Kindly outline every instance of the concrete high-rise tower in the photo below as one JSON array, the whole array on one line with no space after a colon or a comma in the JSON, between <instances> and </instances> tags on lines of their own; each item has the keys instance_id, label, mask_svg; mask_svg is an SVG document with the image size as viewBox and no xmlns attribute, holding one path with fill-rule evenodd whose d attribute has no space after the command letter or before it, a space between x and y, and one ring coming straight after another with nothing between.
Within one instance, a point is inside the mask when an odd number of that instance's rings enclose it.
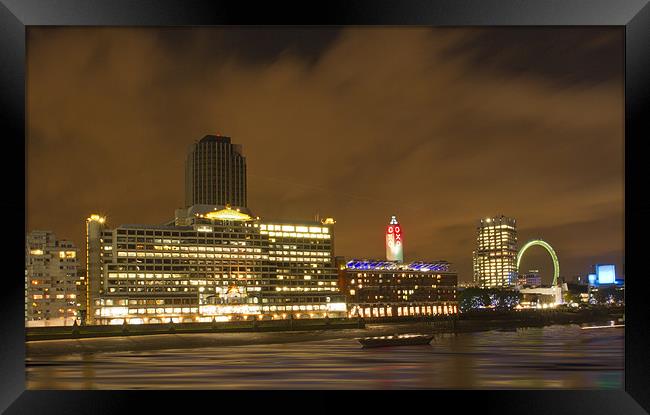
<instances>
[{"instance_id":1,"label":"concrete high-rise tower","mask_svg":"<svg viewBox=\"0 0 650 415\"><path fill-rule=\"evenodd\" d=\"M111 247L111 252L104 253L102 249L102 234L105 227L106 218L97 214L92 214L86 220L86 303L85 307L86 313L86 323L91 324L99 317L98 313L101 307L101 298L107 290L103 265L105 258L112 258L113 254ZM112 242L112 237L105 240ZM112 289L117 290L114 286Z\"/></svg>"},{"instance_id":2,"label":"concrete high-rise tower","mask_svg":"<svg viewBox=\"0 0 650 415\"><path fill-rule=\"evenodd\" d=\"M242 149L242 145L231 144L231 138L217 135L207 135L191 146L187 155L185 170L186 190L185 207L201 204L206 205L230 205L234 207L247 207L246 161Z\"/></svg>"},{"instance_id":3,"label":"concrete high-rise tower","mask_svg":"<svg viewBox=\"0 0 650 415\"><path fill-rule=\"evenodd\" d=\"M516 286L517 280L517 269L516 265L517 251L517 235L515 219L509 218L502 215L497 217L487 218L481 220L477 229L477 246L473 254L474 280L481 288L503 288Z\"/></svg>"}]
</instances>

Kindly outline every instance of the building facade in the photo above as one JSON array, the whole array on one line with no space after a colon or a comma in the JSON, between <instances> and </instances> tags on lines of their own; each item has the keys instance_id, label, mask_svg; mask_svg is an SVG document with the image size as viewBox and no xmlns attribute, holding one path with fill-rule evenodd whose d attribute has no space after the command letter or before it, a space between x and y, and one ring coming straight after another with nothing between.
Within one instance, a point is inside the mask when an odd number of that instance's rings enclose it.
<instances>
[{"instance_id":1,"label":"building facade","mask_svg":"<svg viewBox=\"0 0 650 415\"><path fill-rule=\"evenodd\" d=\"M520 308L544 308L555 307L564 303L564 295L568 290L567 284L563 284L549 287L523 288L519 289L522 298L519 304Z\"/></svg>"},{"instance_id":2,"label":"building facade","mask_svg":"<svg viewBox=\"0 0 650 415\"><path fill-rule=\"evenodd\" d=\"M102 217L94 215L88 219L88 300L89 320L96 324L121 324L125 319L129 324L166 322L221 321L237 319L273 319L339 317L348 315L345 300L339 291L333 253L333 220L318 222L263 221L251 214L247 209L224 206L198 205L179 211L173 224L160 226L144 225L123 225L109 230Z\"/></svg>"},{"instance_id":3,"label":"building facade","mask_svg":"<svg viewBox=\"0 0 650 415\"><path fill-rule=\"evenodd\" d=\"M526 273L518 276L518 286L534 287L538 287L542 285L541 276L538 270L530 270Z\"/></svg>"},{"instance_id":4,"label":"building facade","mask_svg":"<svg viewBox=\"0 0 650 415\"><path fill-rule=\"evenodd\" d=\"M87 288L86 284L87 270L80 265L77 271L77 279L75 283L76 287L76 305L78 309L78 314L80 322L85 324L87 317Z\"/></svg>"},{"instance_id":5,"label":"building facade","mask_svg":"<svg viewBox=\"0 0 650 415\"><path fill-rule=\"evenodd\" d=\"M444 261L401 263L394 261L358 260L347 261L339 256L337 263L339 270L341 291L347 295L348 317L399 317L449 315L458 313L457 292L457 274L450 271L450 264Z\"/></svg>"},{"instance_id":6,"label":"building facade","mask_svg":"<svg viewBox=\"0 0 650 415\"><path fill-rule=\"evenodd\" d=\"M477 246L473 254L474 281L482 288L505 288L514 287L517 283L517 241L516 220L502 215L497 217L481 219L477 231Z\"/></svg>"},{"instance_id":7,"label":"building facade","mask_svg":"<svg viewBox=\"0 0 650 415\"><path fill-rule=\"evenodd\" d=\"M201 204L208 205L224 205L228 204L238 207L247 207L247 201L246 160L243 154L241 145L232 144L230 138L217 135L208 135L190 146L186 159L185 172L186 189L185 206L188 207Z\"/></svg>"},{"instance_id":8,"label":"building facade","mask_svg":"<svg viewBox=\"0 0 650 415\"><path fill-rule=\"evenodd\" d=\"M52 325L61 325L72 324L77 317L79 308L77 303L78 261L78 251L72 242L64 240L57 240L54 233L47 231L32 231L26 235L25 290L25 317L27 326Z\"/></svg>"}]
</instances>

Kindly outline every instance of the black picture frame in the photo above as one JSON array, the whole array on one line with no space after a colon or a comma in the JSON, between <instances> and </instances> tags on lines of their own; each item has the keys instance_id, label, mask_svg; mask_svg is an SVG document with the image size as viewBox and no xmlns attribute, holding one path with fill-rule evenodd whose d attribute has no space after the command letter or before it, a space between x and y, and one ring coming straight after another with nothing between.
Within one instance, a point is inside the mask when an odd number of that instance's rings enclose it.
<instances>
[{"instance_id":1,"label":"black picture frame","mask_svg":"<svg viewBox=\"0 0 650 415\"><path fill-rule=\"evenodd\" d=\"M0 102L4 156L2 211L6 232L3 240L6 262L11 265L3 277L0 355L0 408L8 413L98 413L131 412L132 406L143 402L152 412L156 407L180 411L197 409L201 402L215 404L215 393L174 396L169 392L107 391L25 391L25 339L23 294L24 282L19 258L24 255L26 186L18 171L26 172L25 87L26 25L114 26L265 25L420 25L443 26L522 26L537 25L582 26L603 25L625 27L625 223L626 275L630 276L626 286L625 385L623 391L581 390L559 391L544 390L512 391L427 391L427 395L406 398L440 407L447 402L455 413L472 401L480 403L480 408L505 413L604 413L640 414L650 410L650 309L647 305L648 284L643 271L643 253L650 230L650 203L645 187L647 177L645 141L650 135L650 7L647 0L612 1L608 0L347 0L312 2L189 1L177 0L145 1L111 0L0 0ZM345 410L367 410L385 405L385 397L349 393ZM295 399L295 395L265 393L263 399L248 402L266 411L278 404L284 410L296 410L301 405L287 405L286 399ZM218 399L242 399L240 394L228 391L229 398L219 395ZM344 405L321 395L324 405Z\"/></svg>"}]
</instances>

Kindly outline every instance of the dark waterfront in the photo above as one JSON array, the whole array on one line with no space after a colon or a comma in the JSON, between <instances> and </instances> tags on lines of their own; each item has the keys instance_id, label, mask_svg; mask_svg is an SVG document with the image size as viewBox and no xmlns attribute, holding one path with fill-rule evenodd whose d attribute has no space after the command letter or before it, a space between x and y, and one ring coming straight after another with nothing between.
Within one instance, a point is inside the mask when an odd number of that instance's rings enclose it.
<instances>
[{"instance_id":1,"label":"dark waterfront","mask_svg":"<svg viewBox=\"0 0 650 415\"><path fill-rule=\"evenodd\" d=\"M312 389L398 389L421 388L558 388L562 389L581 388L612 389L623 388L624 350L624 329L581 330L578 325L556 325L552 326L453 334L437 334L430 346L414 346L364 349L352 338L347 338L279 344L263 344L201 348L97 353L78 353L54 356L37 355L27 358L27 389Z\"/></svg>"}]
</instances>

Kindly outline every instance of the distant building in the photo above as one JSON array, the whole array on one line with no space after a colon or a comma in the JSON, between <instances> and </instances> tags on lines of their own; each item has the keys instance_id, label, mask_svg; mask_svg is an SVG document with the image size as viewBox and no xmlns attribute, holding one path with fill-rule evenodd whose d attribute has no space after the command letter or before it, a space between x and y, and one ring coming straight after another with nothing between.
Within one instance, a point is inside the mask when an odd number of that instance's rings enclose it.
<instances>
[{"instance_id":1,"label":"distant building","mask_svg":"<svg viewBox=\"0 0 650 415\"><path fill-rule=\"evenodd\" d=\"M616 284L616 270L614 264L596 264L595 266L597 285Z\"/></svg>"},{"instance_id":2,"label":"distant building","mask_svg":"<svg viewBox=\"0 0 650 415\"><path fill-rule=\"evenodd\" d=\"M528 287L538 287L542 285L541 276L538 270L531 270L526 273L522 275L519 275L518 280L518 285Z\"/></svg>"},{"instance_id":3,"label":"distant building","mask_svg":"<svg viewBox=\"0 0 650 415\"><path fill-rule=\"evenodd\" d=\"M597 278L595 273L590 273L592 274L588 274L587 278L588 282L588 285L597 285Z\"/></svg>"},{"instance_id":4,"label":"distant building","mask_svg":"<svg viewBox=\"0 0 650 415\"><path fill-rule=\"evenodd\" d=\"M623 282L620 282L616 284L593 285L589 287L588 302L594 304L617 305L624 305L624 300L625 286Z\"/></svg>"},{"instance_id":5,"label":"distant building","mask_svg":"<svg viewBox=\"0 0 650 415\"><path fill-rule=\"evenodd\" d=\"M586 278L586 282L589 286L593 287L597 287L604 286L602 287L615 286L624 286L624 280L617 278L616 272L616 268L614 264L597 264L592 266L593 272L589 274Z\"/></svg>"},{"instance_id":6,"label":"distant building","mask_svg":"<svg viewBox=\"0 0 650 415\"><path fill-rule=\"evenodd\" d=\"M519 305L523 308L544 308L553 307L564 303L563 295L568 289L567 284L548 287L526 288L519 289L519 291L522 295L522 299Z\"/></svg>"},{"instance_id":7,"label":"distant building","mask_svg":"<svg viewBox=\"0 0 650 415\"><path fill-rule=\"evenodd\" d=\"M346 261L341 257L337 257L337 264L340 275L340 288L347 296L349 317L395 317L448 315L457 313L457 274L450 270L450 264L445 261L400 263L395 261L357 260Z\"/></svg>"},{"instance_id":8,"label":"distant building","mask_svg":"<svg viewBox=\"0 0 650 415\"><path fill-rule=\"evenodd\" d=\"M99 324L121 324L125 319L129 324L203 321L239 319L269 319L343 317L347 315L345 299L339 291L333 253L333 219L329 218L321 222L281 221L265 221L253 216L247 209L227 206L196 205L186 209L178 209L176 220L169 225L123 225L108 229L102 216L92 215L87 219L88 239L88 317L91 322Z\"/></svg>"},{"instance_id":9,"label":"distant building","mask_svg":"<svg viewBox=\"0 0 650 415\"><path fill-rule=\"evenodd\" d=\"M482 288L503 288L514 287L517 282L517 235L515 219L502 216L482 219L477 229L477 245L473 255L474 281Z\"/></svg>"},{"instance_id":10,"label":"distant building","mask_svg":"<svg viewBox=\"0 0 650 415\"><path fill-rule=\"evenodd\" d=\"M78 251L72 242L64 240L57 240L54 233L47 231L32 231L26 235L25 276L25 317L27 326L50 325L72 325L78 314L77 297L78 267Z\"/></svg>"},{"instance_id":11,"label":"distant building","mask_svg":"<svg viewBox=\"0 0 650 415\"><path fill-rule=\"evenodd\" d=\"M595 272L589 275L589 303L614 304L624 304L624 291L625 289L624 280L617 278L616 272L616 268L614 264L597 264L593 266Z\"/></svg>"},{"instance_id":12,"label":"distant building","mask_svg":"<svg viewBox=\"0 0 650 415\"><path fill-rule=\"evenodd\" d=\"M217 135L207 135L198 142L191 145L186 159L185 172L186 191L185 206L189 207L195 205L224 205L228 204L234 207L247 207L247 201L246 160L243 154L241 145L232 144L230 138Z\"/></svg>"},{"instance_id":13,"label":"distant building","mask_svg":"<svg viewBox=\"0 0 650 415\"><path fill-rule=\"evenodd\" d=\"M401 226L397 220L396 216L392 216L386 228L386 259L389 261L403 262L403 235Z\"/></svg>"},{"instance_id":14,"label":"distant building","mask_svg":"<svg viewBox=\"0 0 650 415\"><path fill-rule=\"evenodd\" d=\"M574 303L581 304L585 304L589 302L589 286L580 282L574 283L567 283L568 291L572 298ZM585 277L580 278L584 279Z\"/></svg>"}]
</instances>

